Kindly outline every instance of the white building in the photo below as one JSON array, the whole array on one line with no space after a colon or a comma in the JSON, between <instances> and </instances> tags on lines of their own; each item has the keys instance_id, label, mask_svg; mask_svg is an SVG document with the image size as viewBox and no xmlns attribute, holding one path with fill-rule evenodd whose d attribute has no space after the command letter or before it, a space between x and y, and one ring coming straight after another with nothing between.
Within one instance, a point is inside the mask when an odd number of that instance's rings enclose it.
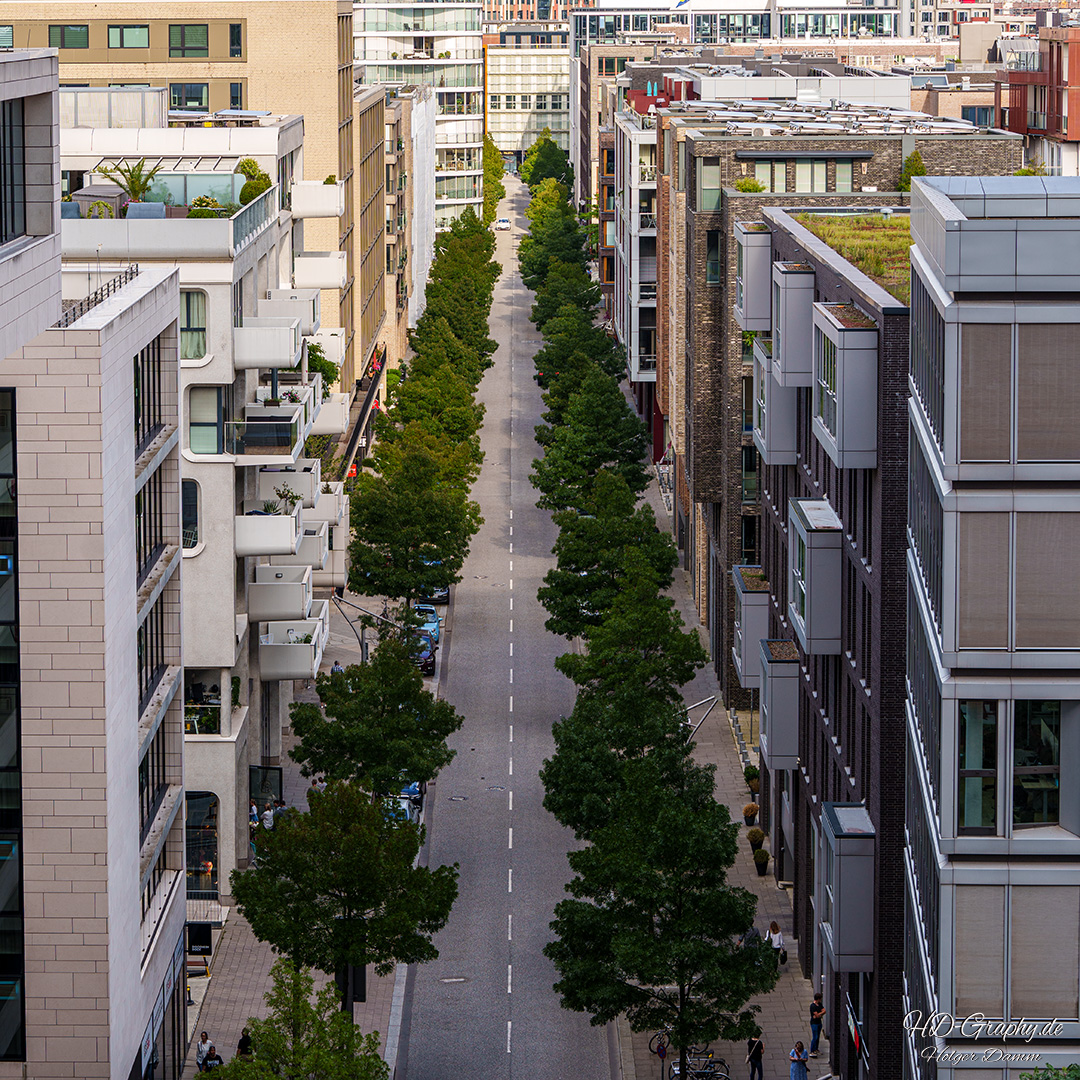
<instances>
[{"instance_id":1,"label":"white building","mask_svg":"<svg viewBox=\"0 0 1080 1080\"><path fill-rule=\"evenodd\" d=\"M445 228L469 205L480 215L482 211L482 153L484 126L484 77L480 3L441 2L418 4L356 2L354 14L356 81L364 84L427 85L436 90L437 118L435 149L437 175L435 179L435 229Z\"/></svg>"},{"instance_id":2,"label":"white building","mask_svg":"<svg viewBox=\"0 0 1080 1080\"><path fill-rule=\"evenodd\" d=\"M340 360L341 332L320 326L320 289L335 287L344 271L339 252L305 254L302 229L306 218L339 216L343 185L303 181L303 118L264 116L243 126L118 129L62 129L61 154L65 172L80 173L100 191L99 167L116 159L164 164L150 196L169 190L177 202L190 201L193 191L220 192L223 202L244 183L235 166L251 157L278 183L227 218L144 217L64 219L62 231L64 267L71 277L97 283L131 260L178 267L185 668L183 692L187 794L188 899L211 902L200 914L214 918L214 903L228 898L229 873L249 858L248 800L280 797L281 727L287 720L293 681L317 674L328 630L328 600L315 598L314 589L344 585L349 505L341 483L323 483L320 460L302 457L308 435L344 433L348 418L347 394L324 395L320 376L307 372L306 341L318 339L331 359ZM163 91L105 90L92 92L130 98ZM167 211L148 202L139 212Z\"/></svg>"},{"instance_id":3,"label":"white building","mask_svg":"<svg viewBox=\"0 0 1080 1080\"><path fill-rule=\"evenodd\" d=\"M988 1027L916 1032L905 1038L905 1077L1010 1080L1042 1063L1065 1067L1080 1058L1080 806L1074 772L1080 768L1080 571L1077 560L1080 519L1080 429L1076 424L1076 284L1080 277L1080 180L1065 177L981 178L921 178L913 184L908 536L907 793L905 1009L960 1018L978 1014L993 1024L1026 1018L1039 1022L1007 1045Z\"/></svg>"}]
</instances>

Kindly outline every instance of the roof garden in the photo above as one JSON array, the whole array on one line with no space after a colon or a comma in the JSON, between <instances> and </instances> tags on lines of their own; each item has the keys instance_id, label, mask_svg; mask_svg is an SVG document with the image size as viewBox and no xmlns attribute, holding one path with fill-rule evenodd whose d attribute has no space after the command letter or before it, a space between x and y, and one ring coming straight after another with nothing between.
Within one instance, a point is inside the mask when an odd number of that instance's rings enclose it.
<instances>
[{"instance_id":1,"label":"roof garden","mask_svg":"<svg viewBox=\"0 0 1080 1080\"><path fill-rule=\"evenodd\" d=\"M795 219L845 259L891 294L897 300L905 305L910 305L910 221L907 215L884 216L877 214L846 216L807 213L794 215Z\"/></svg>"}]
</instances>

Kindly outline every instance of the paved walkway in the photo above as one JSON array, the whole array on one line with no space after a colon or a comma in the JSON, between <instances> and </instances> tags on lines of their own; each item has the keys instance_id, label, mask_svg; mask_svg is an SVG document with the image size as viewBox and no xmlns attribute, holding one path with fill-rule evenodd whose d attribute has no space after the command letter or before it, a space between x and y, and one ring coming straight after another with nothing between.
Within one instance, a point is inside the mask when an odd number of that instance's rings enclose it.
<instances>
[{"instance_id":1,"label":"paved walkway","mask_svg":"<svg viewBox=\"0 0 1080 1080\"><path fill-rule=\"evenodd\" d=\"M773 873L758 877L748 842L742 841L736 862L727 875L730 882L753 892L758 898L756 925L763 935L772 919L779 924L786 940L790 959L772 993L753 1000L762 1007L757 1019L763 1031L765 1080L786 1080L789 1074L788 1053L798 1038L809 1046L808 1012L813 993L810 981L802 977L795 955L791 898L787 890L778 888ZM710 665L705 667L684 690L684 700L690 705L716 694L717 703L696 734L696 760L716 765L716 797L728 806L732 819L740 822L743 807L749 800L732 726L721 700L718 680ZM624 1080L667 1080L668 1065L647 1050L650 1033L632 1035L622 1021L620 1035ZM677 568L671 592L687 627L700 627L687 572ZM732 1079L747 1077L750 1069L744 1062L746 1044L715 1044L715 1053L727 1061ZM671 518L654 480L646 494L661 529L671 530ZM810 1077L828 1076L827 1055L823 1047L821 1057L811 1062ZM705 709L698 709L692 714L695 724Z\"/></svg>"}]
</instances>

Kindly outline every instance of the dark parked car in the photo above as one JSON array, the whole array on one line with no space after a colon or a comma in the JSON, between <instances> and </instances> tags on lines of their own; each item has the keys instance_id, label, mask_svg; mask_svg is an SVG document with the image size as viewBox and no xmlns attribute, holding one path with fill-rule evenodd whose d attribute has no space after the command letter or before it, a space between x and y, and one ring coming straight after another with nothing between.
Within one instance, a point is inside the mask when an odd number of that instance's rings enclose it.
<instances>
[{"instance_id":1,"label":"dark parked car","mask_svg":"<svg viewBox=\"0 0 1080 1080\"><path fill-rule=\"evenodd\" d=\"M436 654L437 646L429 633L420 629L413 629L411 632L414 643L412 652L413 658L422 674L431 675L435 673Z\"/></svg>"}]
</instances>

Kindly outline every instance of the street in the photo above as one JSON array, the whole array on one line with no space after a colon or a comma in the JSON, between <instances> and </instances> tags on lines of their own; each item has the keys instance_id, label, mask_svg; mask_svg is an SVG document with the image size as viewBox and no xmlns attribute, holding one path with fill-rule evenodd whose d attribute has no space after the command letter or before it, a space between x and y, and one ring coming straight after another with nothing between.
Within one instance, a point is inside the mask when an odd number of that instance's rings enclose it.
<instances>
[{"instance_id":1,"label":"street","mask_svg":"<svg viewBox=\"0 0 1080 1080\"><path fill-rule=\"evenodd\" d=\"M499 215L511 218L513 230L495 233L502 275L495 288L489 331L500 346L477 394L487 408L482 435L485 463L472 493L485 519L453 594L449 641L440 651L441 694L465 717L462 730L450 740L458 755L429 789L427 863L460 865L460 893L447 927L436 938L440 959L409 973L397 1074L410 1080L496 1080L525 1076L539 1080L610 1080L607 1029L591 1027L587 1016L563 1010L552 988L556 970L540 953L550 936L549 923L570 872L564 857L574 838L543 810L539 768L552 751L551 724L573 707L573 687L552 665L569 643L546 632L536 591L553 560L551 549L557 532L547 513L537 509L528 473L538 450L532 434L543 408L531 358L541 342L528 318L532 297L517 273L516 246L526 227L527 187L509 175Z\"/></svg>"}]
</instances>

